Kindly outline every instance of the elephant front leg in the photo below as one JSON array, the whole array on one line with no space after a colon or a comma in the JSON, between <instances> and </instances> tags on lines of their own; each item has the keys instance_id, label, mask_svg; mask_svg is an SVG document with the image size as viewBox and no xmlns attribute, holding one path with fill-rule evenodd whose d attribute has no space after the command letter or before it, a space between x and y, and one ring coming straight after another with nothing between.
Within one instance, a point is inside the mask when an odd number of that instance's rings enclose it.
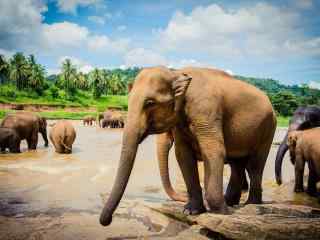
<instances>
[{"instance_id":1,"label":"elephant front leg","mask_svg":"<svg viewBox=\"0 0 320 240\"><path fill-rule=\"evenodd\" d=\"M187 188L188 196L188 202L184 208L184 213L191 215L195 215L200 214L206 211L203 203L202 190L200 185L197 161L191 147L187 142L185 138L179 133L175 131L175 149L176 157L184 179Z\"/></svg>"},{"instance_id":2,"label":"elephant front leg","mask_svg":"<svg viewBox=\"0 0 320 240\"><path fill-rule=\"evenodd\" d=\"M211 128L207 126L198 126L199 130L197 131L198 137L198 141L204 163L205 177L205 195L209 206L212 211L222 213L226 213L227 209L223 193L223 171L226 154L225 149L224 143L223 136L221 132L218 128Z\"/></svg>"}]
</instances>

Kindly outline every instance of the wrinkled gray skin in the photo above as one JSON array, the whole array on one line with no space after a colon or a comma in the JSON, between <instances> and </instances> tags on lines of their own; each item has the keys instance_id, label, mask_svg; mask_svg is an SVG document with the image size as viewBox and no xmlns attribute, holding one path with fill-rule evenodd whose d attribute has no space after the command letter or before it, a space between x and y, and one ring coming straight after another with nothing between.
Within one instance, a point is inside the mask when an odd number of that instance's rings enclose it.
<instances>
[{"instance_id":1,"label":"wrinkled gray skin","mask_svg":"<svg viewBox=\"0 0 320 240\"><path fill-rule=\"evenodd\" d=\"M280 185L282 184L282 164L284 156L286 153L288 149L287 140L288 142L288 135L291 131L308 129L320 126L320 107L314 106L308 106L306 107L300 107L294 112L292 117L290 120L288 130L282 142L278 149L275 162L275 175L277 184ZM295 163L294 162L293 158L290 158L290 159L293 165Z\"/></svg>"},{"instance_id":2,"label":"wrinkled gray skin","mask_svg":"<svg viewBox=\"0 0 320 240\"><path fill-rule=\"evenodd\" d=\"M7 147L11 153L20 153L20 138L14 129L0 127L0 149L3 153Z\"/></svg>"},{"instance_id":3,"label":"wrinkled gray skin","mask_svg":"<svg viewBox=\"0 0 320 240\"><path fill-rule=\"evenodd\" d=\"M127 121L124 127L121 155L116 178L110 195L100 216L100 223L105 226L112 222L112 215L121 200L129 179L134 163L139 144L149 135L163 133L174 128L175 149L176 155L188 192L188 202L185 206L185 213L194 215L206 211L203 200L202 192L197 167L197 156L200 152L204 162L205 176L205 196L210 210L222 213L227 211L223 194L223 168L226 157L231 167L231 176L227 191L228 198L238 201L241 196L241 187L239 180L247 169L250 179L250 188L247 203L262 203L262 177L265 164L272 142L276 126L276 117L269 99L262 91L219 70L192 67L179 70L171 70L165 67L144 68L136 78L129 97ZM252 111L252 109L259 109L259 111Z\"/></svg>"},{"instance_id":4,"label":"wrinkled gray skin","mask_svg":"<svg viewBox=\"0 0 320 240\"><path fill-rule=\"evenodd\" d=\"M26 139L28 146L28 150L36 149L38 141L38 133L41 133L45 143L46 148L48 146L47 129L47 124L46 119L35 114L28 112L17 112L19 113L11 114L7 115L3 120L1 124L1 127L11 128L15 130L19 136L20 140Z\"/></svg>"}]
</instances>

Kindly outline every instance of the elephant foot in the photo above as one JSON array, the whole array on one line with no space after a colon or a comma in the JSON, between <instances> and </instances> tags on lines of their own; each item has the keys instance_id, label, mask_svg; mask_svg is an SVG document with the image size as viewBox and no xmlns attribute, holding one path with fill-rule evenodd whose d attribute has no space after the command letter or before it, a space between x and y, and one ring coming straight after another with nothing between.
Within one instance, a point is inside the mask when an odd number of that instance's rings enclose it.
<instances>
[{"instance_id":1,"label":"elephant foot","mask_svg":"<svg viewBox=\"0 0 320 240\"><path fill-rule=\"evenodd\" d=\"M184 206L184 208L183 213L187 215L198 215L202 213L206 212L206 208L204 207L203 203L198 203L190 201Z\"/></svg>"},{"instance_id":2,"label":"elephant foot","mask_svg":"<svg viewBox=\"0 0 320 240\"><path fill-rule=\"evenodd\" d=\"M225 201L228 206L238 205L239 204L241 195L237 194L226 194L225 197Z\"/></svg>"},{"instance_id":3,"label":"elephant foot","mask_svg":"<svg viewBox=\"0 0 320 240\"><path fill-rule=\"evenodd\" d=\"M315 197L319 197L319 193L318 195L317 190L309 189L307 189L306 193L310 196Z\"/></svg>"},{"instance_id":4,"label":"elephant foot","mask_svg":"<svg viewBox=\"0 0 320 240\"><path fill-rule=\"evenodd\" d=\"M250 189L249 196L246 202L245 201L245 205L250 204L262 204L262 190L260 189Z\"/></svg>"},{"instance_id":5,"label":"elephant foot","mask_svg":"<svg viewBox=\"0 0 320 240\"><path fill-rule=\"evenodd\" d=\"M294 191L295 193L299 193L304 192L304 191L303 187L299 186L295 186Z\"/></svg>"}]
</instances>

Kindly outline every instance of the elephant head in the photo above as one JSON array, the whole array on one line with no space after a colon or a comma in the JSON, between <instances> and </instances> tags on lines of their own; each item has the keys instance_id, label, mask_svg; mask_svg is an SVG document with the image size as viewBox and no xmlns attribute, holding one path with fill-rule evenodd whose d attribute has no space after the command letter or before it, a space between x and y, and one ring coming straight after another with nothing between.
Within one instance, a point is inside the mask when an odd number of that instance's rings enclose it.
<instances>
[{"instance_id":1,"label":"elephant head","mask_svg":"<svg viewBox=\"0 0 320 240\"><path fill-rule=\"evenodd\" d=\"M47 131L47 122L45 117L39 117L39 131L41 134L45 142L45 146L47 147L48 146Z\"/></svg>"},{"instance_id":2,"label":"elephant head","mask_svg":"<svg viewBox=\"0 0 320 240\"><path fill-rule=\"evenodd\" d=\"M179 120L178 116L183 106L185 94L192 78L187 74L170 70L164 67L156 67L154 68L148 68L141 71L136 78L129 96L127 121L124 129L122 147L120 161L115 182L108 200L105 205L100 217L100 223L105 226L110 224L112 220L112 215L120 201L127 185L135 159L138 146L148 135L162 133L167 131L171 128L176 125Z\"/></svg>"},{"instance_id":3,"label":"elephant head","mask_svg":"<svg viewBox=\"0 0 320 240\"><path fill-rule=\"evenodd\" d=\"M288 138L288 134L292 131L299 130L303 130L315 127L320 126L320 107L310 106L308 107L299 107L294 113L291 119L290 119L288 131L283 140L277 152L275 163L275 174L277 183L280 185L282 184L282 173L281 169L284 156L288 149L289 149L287 144ZM291 161L293 160L290 157Z\"/></svg>"},{"instance_id":4,"label":"elephant head","mask_svg":"<svg viewBox=\"0 0 320 240\"><path fill-rule=\"evenodd\" d=\"M290 153L290 158L293 163L295 163L295 153L296 143L300 133L299 131L290 131L292 132L288 133L287 143Z\"/></svg>"}]
</instances>

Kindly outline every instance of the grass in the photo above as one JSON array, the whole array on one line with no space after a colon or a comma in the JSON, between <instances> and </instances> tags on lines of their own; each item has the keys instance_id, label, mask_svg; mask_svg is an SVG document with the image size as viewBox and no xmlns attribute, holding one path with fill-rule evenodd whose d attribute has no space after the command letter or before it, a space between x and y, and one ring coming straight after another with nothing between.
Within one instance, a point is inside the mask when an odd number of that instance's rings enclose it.
<instances>
[{"instance_id":1,"label":"grass","mask_svg":"<svg viewBox=\"0 0 320 240\"><path fill-rule=\"evenodd\" d=\"M0 103L28 104L47 105L60 108L71 107L96 107L98 111L104 111L108 107L116 107L125 110L127 109L127 96L109 95L103 95L98 99L94 99L91 92L84 91L78 90L71 100L66 97L64 90L59 90L58 97L53 98L48 90L44 91L43 96L38 96L35 92L26 90L22 91L18 91L13 85L0 85Z\"/></svg>"},{"instance_id":2,"label":"grass","mask_svg":"<svg viewBox=\"0 0 320 240\"><path fill-rule=\"evenodd\" d=\"M288 127L289 123L289 121L290 117L288 117L278 116L277 119L277 126L280 127Z\"/></svg>"}]
</instances>

